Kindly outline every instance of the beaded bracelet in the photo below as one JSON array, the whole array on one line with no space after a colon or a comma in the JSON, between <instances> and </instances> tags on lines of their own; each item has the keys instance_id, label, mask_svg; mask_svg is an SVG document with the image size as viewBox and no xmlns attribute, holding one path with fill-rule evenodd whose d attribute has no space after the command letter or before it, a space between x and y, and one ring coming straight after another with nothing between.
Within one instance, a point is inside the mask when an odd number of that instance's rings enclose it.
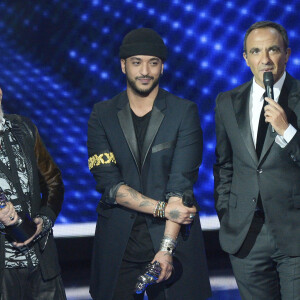
<instances>
[{"instance_id":1,"label":"beaded bracelet","mask_svg":"<svg viewBox=\"0 0 300 300\"><path fill-rule=\"evenodd\" d=\"M153 216L156 217L165 218L165 212L166 202L162 201L158 201L155 207L153 212Z\"/></svg>"}]
</instances>

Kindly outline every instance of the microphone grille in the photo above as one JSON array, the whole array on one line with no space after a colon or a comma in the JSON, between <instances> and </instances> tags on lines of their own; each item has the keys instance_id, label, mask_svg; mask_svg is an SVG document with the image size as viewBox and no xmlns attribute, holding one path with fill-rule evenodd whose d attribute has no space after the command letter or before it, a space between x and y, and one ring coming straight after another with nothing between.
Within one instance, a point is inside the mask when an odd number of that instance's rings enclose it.
<instances>
[{"instance_id":1,"label":"microphone grille","mask_svg":"<svg viewBox=\"0 0 300 300\"><path fill-rule=\"evenodd\" d=\"M274 83L273 73L271 72L264 72L263 77L264 86L265 85L273 85Z\"/></svg>"}]
</instances>

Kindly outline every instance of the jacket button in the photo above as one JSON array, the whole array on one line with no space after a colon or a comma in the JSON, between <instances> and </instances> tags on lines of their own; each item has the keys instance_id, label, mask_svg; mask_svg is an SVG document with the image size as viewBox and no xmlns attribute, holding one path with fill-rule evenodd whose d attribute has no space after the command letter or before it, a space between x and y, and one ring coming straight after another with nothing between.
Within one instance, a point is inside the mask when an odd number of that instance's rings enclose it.
<instances>
[{"instance_id":1,"label":"jacket button","mask_svg":"<svg viewBox=\"0 0 300 300\"><path fill-rule=\"evenodd\" d=\"M256 202L256 198L252 198L252 200L255 204Z\"/></svg>"},{"instance_id":2,"label":"jacket button","mask_svg":"<svg viewBox=\"0 0 300 300\"><path fill-rule=\"evenodd\" d=\"M257 169L257 173L261 174L263 171L262 169Z\"/></svg>"},{"instance_id":3,"label":"jacket button","mask_svg":"<svg viewBox=\"0 0 300 300\"><path fill-rule=\"evenodd\" d=\"M130 217L132 219L136 218L135 217L135 214L131 214Z\"/></svg>"},{"instance_id":4,"label":"jacket button","mask_svg":"<svg viewBox=\"0 0 300 300\"><path fill-rule=\"evenodd\" d=\"M292 154L290 156L293 161L295 162L296 160L295 156Z\"/></svg>"}]
</instances>

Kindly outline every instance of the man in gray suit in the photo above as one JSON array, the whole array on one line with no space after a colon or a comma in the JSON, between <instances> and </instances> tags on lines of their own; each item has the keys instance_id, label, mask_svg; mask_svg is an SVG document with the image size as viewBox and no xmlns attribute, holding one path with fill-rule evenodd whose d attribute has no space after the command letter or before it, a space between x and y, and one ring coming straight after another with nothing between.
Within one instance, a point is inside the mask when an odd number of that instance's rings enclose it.
<instances>
[{"instance_id":1,"label":"man in gray suit","mask_svg":"<svg viewBox=\"0 0 300 300\"><path fill-rule=\"evenodd\" d=\"M300 300L300 131L300 82L287 73L285 69L291 52L286 31L281 25L268 21L254 23L247 31L244 40L244 59L254 75L252 80L230 91L219 94L216 100L216 113L215 117L217 142L216 151L216 162L214 166L215 188L215 204L221 225L219 234L221 246L229 255L242 299L266 300L273 299ZM274 99L264 97L265 89L263 81L263 72L272 72L274 79Z\"/></svg>"}]
</instances>

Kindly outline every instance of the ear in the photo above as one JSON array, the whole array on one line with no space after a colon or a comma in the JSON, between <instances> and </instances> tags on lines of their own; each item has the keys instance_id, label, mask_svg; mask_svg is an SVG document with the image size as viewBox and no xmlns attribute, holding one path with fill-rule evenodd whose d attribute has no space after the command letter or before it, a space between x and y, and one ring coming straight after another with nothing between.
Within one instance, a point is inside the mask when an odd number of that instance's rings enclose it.
<instances>
[{"instance_id":1,"label":"ear","mask_svg":"<svg viewBox=\"0 0 300 300\"><path fill-rule=\"evenodd\" d=\"M248 67L249 65L246 52L243 52L243 57L245 60Z\"/></svg>"},{"instance_id":2,"label":"ear","mask_svg":"<svg viewBox=\"0 0 300 300\"><path fill-rule=\"evenodd\" d=\"M0 89L0 104L1 106L2 98L3 94L1 88Z\"/></svg>"},{"instance_id":3,"label":"ear","mask_svg":"<svg viewBox=\"0 0 300 300\"><path fill-rule=\"evenodd\" d=\"M163 74L164 64L165 63L162 63L161 70L161 76Z\"/></svg>"},{"instance_id":4,"label":"ear","mask_svg":"<svg viewBox=\"0 0 300 300\"><path fill-rule=\"evenodd\" d=\"M291 48L287 48L286 50L286 54L285 63L287 64L288 61L291 54Z\"/></svg>"},{"instance_id":5,"label":"ear","mask_svg":"<svg viewBox=\"0 0 300 300\"><path fill-rule=\"evenodd\" d=\"M121 59L120 61L121 65L121 69L124 74L126 74L126 60L125 59Z\"/></svg>"}]
</instances>

